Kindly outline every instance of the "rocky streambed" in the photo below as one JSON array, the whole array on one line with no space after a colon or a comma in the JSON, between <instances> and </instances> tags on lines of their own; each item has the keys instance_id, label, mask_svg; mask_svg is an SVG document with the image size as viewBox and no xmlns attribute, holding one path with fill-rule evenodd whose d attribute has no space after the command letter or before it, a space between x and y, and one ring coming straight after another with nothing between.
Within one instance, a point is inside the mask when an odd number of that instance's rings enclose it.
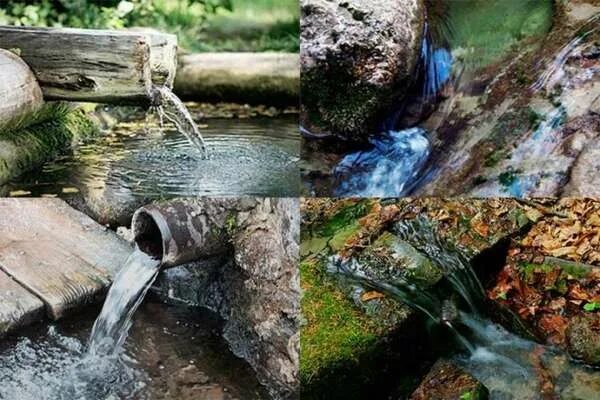
<instances>
[{"instance_id":1,"label":"rocky streambed","mask_svg":"<svg viewBox=\"0 0 600 400\"><path fill-rule=\"evenodd\" d=\"M502 398L537 399L545 396L574 399L592 398L600 393L597 385L599 340L597 303L598 299L598 202L590 200L554 200L524 201L495 199L483 200L406 199L402 200L339 200L313 199L302 203L301 283L304 294L302 304L304 319L301 331L301 380L306 398L344 398L364 395L400 398ZM480 317L469 317L457 297L460 292L447 291L452 279L442 271L462 258L473 268L484 288ZM381 279L410 294L402 283L408 281L420 290L399 301L393 289L380 290L335 277L328 266L332 255L355 260L366 277ZM415 310L415 304L427 305L422 292L452 300L441 307L441 320L453 322L468 343L474 343L474 349L466 348L440 323ZM401 221L411 221L422 217L434 224L434 235L421 244L414 242L415 234L399 238L395 227ZM435 246L425 253L418 247L424 243L439 243L454 256L443 255Z\"/></svg>"}]
</instances>

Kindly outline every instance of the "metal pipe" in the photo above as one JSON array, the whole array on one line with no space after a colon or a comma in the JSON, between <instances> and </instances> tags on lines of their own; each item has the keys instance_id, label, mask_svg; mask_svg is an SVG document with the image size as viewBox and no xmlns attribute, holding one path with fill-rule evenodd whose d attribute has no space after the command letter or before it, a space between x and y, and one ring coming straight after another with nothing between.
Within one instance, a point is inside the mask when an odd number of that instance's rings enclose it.
<instances>
[{"instance_id":1,"label":"metal pipe","mask_svg":"<svg viewBox=\"0 0 600 400\"><path fill-rule=\"evenodd\" d=\"M135 212L132 221L132 230L135 242L141 250L160 259L163 268L174 267L198 259L225 253L231 250L230 227L235 222L238 212L244 208L243 200L222 198L200 198L196 199L178 199L163 203L150 204L139 209Z\"/></svg>"}]
</instances>

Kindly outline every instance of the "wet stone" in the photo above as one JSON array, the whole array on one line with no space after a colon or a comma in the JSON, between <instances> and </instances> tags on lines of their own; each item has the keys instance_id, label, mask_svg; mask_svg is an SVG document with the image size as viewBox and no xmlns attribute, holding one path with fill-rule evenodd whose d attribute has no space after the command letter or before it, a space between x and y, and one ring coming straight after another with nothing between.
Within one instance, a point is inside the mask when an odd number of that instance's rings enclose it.
<instances>
[{"instance_id":1,"label":"wet stone","mask_svg":"<svg viewBox=\"0 0 600 400\"><path fill-rule=\"evenodd\" d=\"M457 366L446 360L440 360L433 365L430 371L410 398L412 400L487 400L489 395L487 388L472 376Z\"/></svg>"},{"instance_id":2,"label":"wet stone","mask_svg":"<svg viewBox=\"0 0 600 400\"><path fill-rule=\"evenodd\" d=\"M400 239L389 232L385 232L368 248L361 254L360 261L369 272L378 275L385 274L387 280L391 279L393 281L394 275L400 279L426 287L431 286L439 281L443 275L441 270L436 266L424 255L408 243Z\"/></svg>"},{"instance_id":3,"label":"wet stone","mask_svg":"<svg viewBox=\"0 0 600 400\"><path fill-rule=\"evenodd\" d=\"M571 320L566 332L567 347L571 355L582 360L586 363L593 365L600 365L600 315L596 313L594 314L578 317Z\"/></svg>"},{"instance_id":4,"label":"wet stone","mask_svg":"<svg viewBox=\"0 0 600 400\"><path fill-rule=\"evenodd\" d=\"M179 370L177 374L176 379L177 383L186 385L193 384L205 384L209 382L209 377L201 371L194 365L192 364Z\"/></svg>"}]
</instances>

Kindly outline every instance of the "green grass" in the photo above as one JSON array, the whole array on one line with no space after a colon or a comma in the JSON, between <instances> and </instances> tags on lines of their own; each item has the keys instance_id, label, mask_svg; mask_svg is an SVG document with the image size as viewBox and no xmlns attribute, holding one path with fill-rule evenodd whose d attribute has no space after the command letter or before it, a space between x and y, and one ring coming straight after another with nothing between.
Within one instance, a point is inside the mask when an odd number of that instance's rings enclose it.
<instances>
[{"instance_id":1,"label":"green grass","mask_svg":"<svg viewBox=\"0 0 600 400\"><path fill-rule=\"evenodd\" d=\"M220 10L215 14L209 17L197 43L190 43L191 50L204 51L282 51L295 52L299 51L299 0L232 0L232 11Z\"/></svg>"}]
</instances>

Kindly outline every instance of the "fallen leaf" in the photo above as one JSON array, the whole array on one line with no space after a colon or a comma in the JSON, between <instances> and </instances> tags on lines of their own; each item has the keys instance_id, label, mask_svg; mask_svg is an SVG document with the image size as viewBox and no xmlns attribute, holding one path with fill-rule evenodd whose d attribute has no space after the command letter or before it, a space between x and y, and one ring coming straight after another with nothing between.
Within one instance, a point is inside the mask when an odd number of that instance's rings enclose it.
<instances>
[{"instance_id":1,"label":"fallen leaf","mask_svg":"<svg viewBox=\"0 0 600 400\"><path fill-rule=\"evenodd\" d=\"M580 285L576 283L576 284L572 285L567 294L567 295L570 299L581 300L590 300L590 296L588 293L581 289Z\"/></svg>"},{"instance_id":2,"label":"fallen leaf","mask_svg":"<svg viewBox=\"0 0 600 400\"><path fill-rule=\"evenodd\" d=\"M567 247L563 247L555 249L551 251L550 252L551 255L555 257L567 256L568 255L576 254L577 248L578 247L573 246L569 246Z\"/></svg>"},{"instance_id":3,"label":"fallen leaf","mask_svg":"<svg viewBox=\"0 0 600 400\"><path fill-rule=\"evenodd\" d=\"M379 292L375 291L368 291L370 292L366 292L361 295L361 301L366 302L371 300L385 297L385 295Z\"/></svg>"}]
</instances>

